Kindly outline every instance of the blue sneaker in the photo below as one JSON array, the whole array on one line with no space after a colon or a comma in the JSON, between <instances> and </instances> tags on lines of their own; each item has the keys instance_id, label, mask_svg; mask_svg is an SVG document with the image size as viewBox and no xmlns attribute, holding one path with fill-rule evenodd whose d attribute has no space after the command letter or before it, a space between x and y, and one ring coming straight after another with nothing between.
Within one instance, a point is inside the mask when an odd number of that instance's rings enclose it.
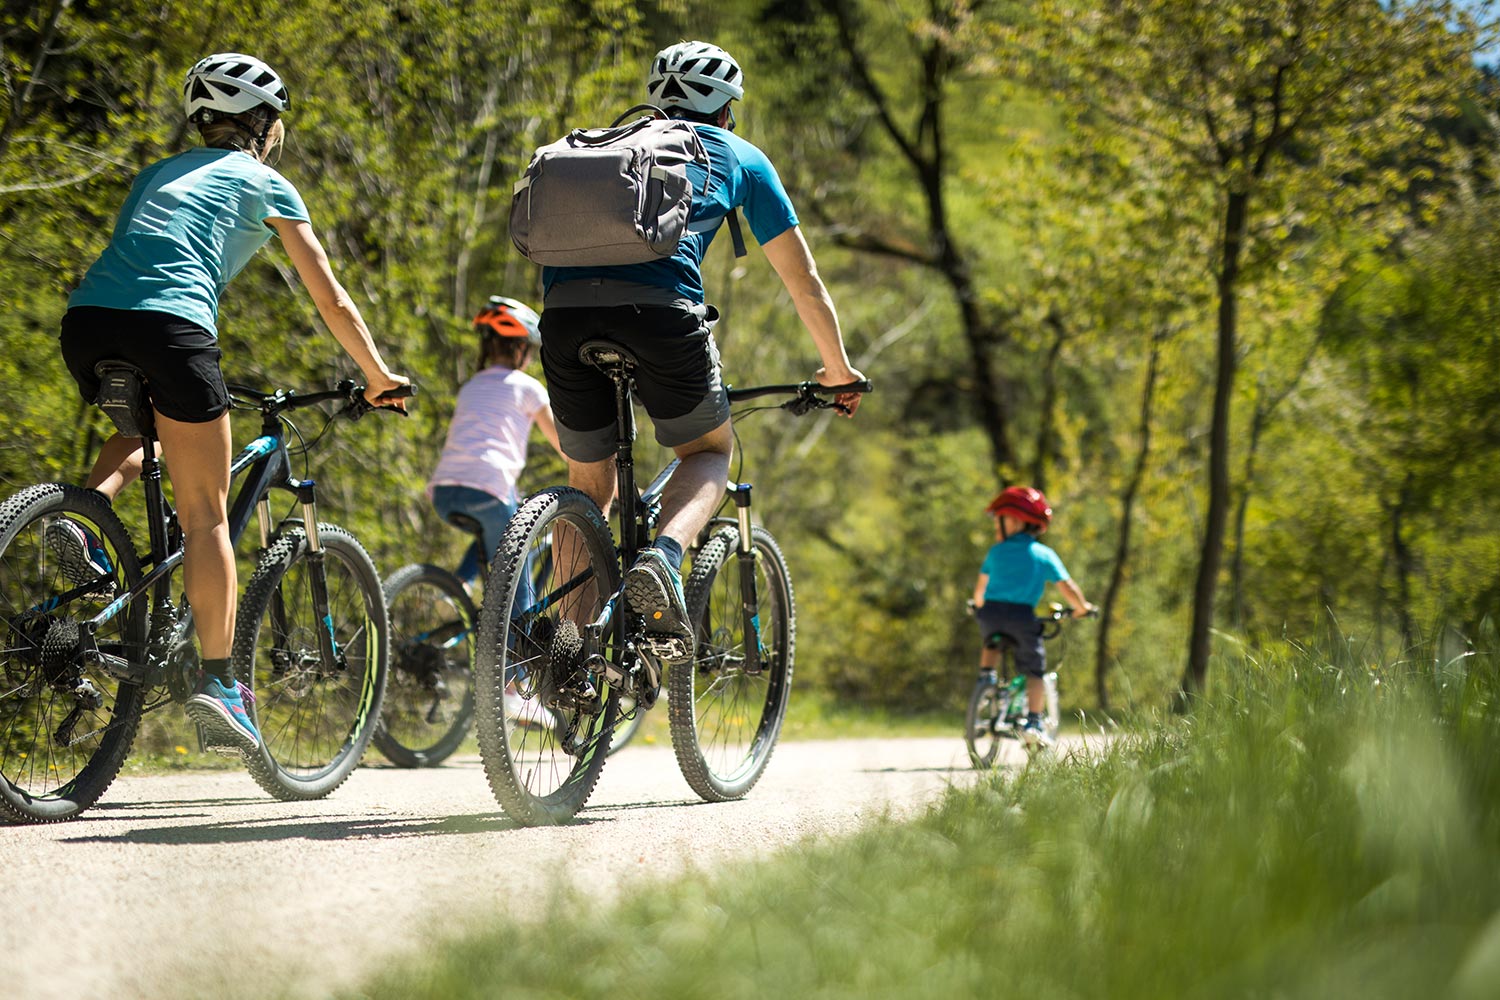
<instances>
[{"instance_id":1,"label":"blue sneaker","mask_svg":"<svg viewBox=\"0 0 1500 1000\"><path fill-rule=\"evenodd\" d=\"M642 616L645 635L657 655L670 662L680 662L692 659L694 644L694 633L690 623L679 572L659 549L653 547L643 550L624 578L624 596L628 610Z\"/></svg>"},{"instance_id":2,"label":"blue sneaker","mask_svg":"<svg viewBox=\"0 0 1500 1000\"><path fill-rule=\"evenodd\" d=\"M186 712L203 730L205 748L217 753L247 757L259 751L261 739L246 707L247 701L253 704L254 698L250 690L242 684L227 686L216 676L205 674L186 704Z\"/></svg>"},{"instance_id":3,"label":"blue sneaker","mask_svg":"<svg viewBox=\"0 0 1500 1000\"><path fill-rule=\"evenodd\" d=\"M57 559L63 576L74 586L82 586L97 581L102 577L112 575L114 569L101 539L89 528L67 517L57 517L47 523L44 534L45 541Z\"/></svg>"}]
</instances>

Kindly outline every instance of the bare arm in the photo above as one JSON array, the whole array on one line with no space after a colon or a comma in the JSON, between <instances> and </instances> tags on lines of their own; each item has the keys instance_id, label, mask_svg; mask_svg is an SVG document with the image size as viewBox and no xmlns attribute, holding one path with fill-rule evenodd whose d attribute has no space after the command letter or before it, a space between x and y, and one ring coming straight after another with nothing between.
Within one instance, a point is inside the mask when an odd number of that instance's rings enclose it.
<instances>
[{"instance_id":1,"label":"bare arm","mask_svg":"<svg viewBox=\"0 0 1500 1000\"><path fill-rule=\"evenodd\" d=\"M407 378L391 373L383 360L357 307L333 274L326 255L309 222L275 218L266 220L276 231L322 318L337 340L364 373L366 384L366 400L376 405L395 405L404 410L404 400L376 401L381 393L408 383Z\"/></svg>"},{"instance_id":2,"label":"bare arm","mask_svg":"<svg viewBox=\"0 0 1500 1000\"><path fill-rule=\"evenodd\" d=\"M561 450L554 419L550 405L544 405L534 416L534 420L538 428L557 454L566 459L566 457Z\"/></svg>"},{"instance_id":3,"label":"bare arm","mask_svg":"<svg viewBox=\"0 0 1500 1000\"><path fill-rule=\"evenodd\" d=\"M1077 618L1084 617L1092 610L1093 606L1087 602L1081 589L1072 578L1058 582L1058 587L1073 609L1073 617Z\"/></svg>"},{"instance_id":4,"label":"bare arm","mask_svg":"<svg viewBox=\"0 0 1500 1000\"><path fill-rule=\"evenodd\" d=\"M988 581L988 575L981 573L978 576L973 597L973 603L976 608L984 604L984 594Z\"/></svg>"},{"instance_id":5,"label":"bare arm","mask_svg":"<svg viewBox=\"0 0 1500 1000\"><path fill-rule=\"evenodd\" d=\"M815 376L822 385L837 386L864 379L863 374L852 368L846 353L835 308L816 268L816 264L799 228L794 226L763 245L762 249L791 296L799 317L810 334L823 364ZM860 403L860 393L843 393L837 398L851 416Z\"/></svg>"}]
</instances>

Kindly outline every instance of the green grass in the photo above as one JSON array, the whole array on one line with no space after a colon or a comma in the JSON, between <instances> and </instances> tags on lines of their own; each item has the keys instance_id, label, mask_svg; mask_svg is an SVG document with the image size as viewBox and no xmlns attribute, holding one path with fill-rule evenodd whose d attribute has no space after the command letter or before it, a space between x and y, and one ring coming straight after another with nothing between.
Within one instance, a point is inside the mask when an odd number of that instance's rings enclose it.
<instances>
[{"instance_id":1,"label":"green grass","mask_svg":"<svg viewBox=\"0 0 1500 1000\"><path fill-rule=\"evenodd\" d=\"M1185 719L1164 719L1140 735L1119 738L1094 762L1067 760L953 792L919 821L880 823L846 842L806 845L771 861L651 888L604 912L559 892L544 919L501 922L440 948L423 964L381 974L356 992L366 997L762 997L886 998L988 996L1151 998L1493 997L1500 994L1500 682L1492 656L1437 668L1369 669L1290 651L1274 660L1222 666L1236 680Z\"/></svg>"}]
</instances>

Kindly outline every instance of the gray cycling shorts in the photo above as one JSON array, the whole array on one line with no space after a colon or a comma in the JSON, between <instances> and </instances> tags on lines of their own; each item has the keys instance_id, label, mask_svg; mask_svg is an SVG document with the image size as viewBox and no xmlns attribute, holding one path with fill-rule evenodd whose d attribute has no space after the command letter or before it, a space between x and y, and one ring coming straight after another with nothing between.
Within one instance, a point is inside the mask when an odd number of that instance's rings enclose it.
<instances>
[{"instance_id":1,"label":"gray cycling shorts","mask_svg":"<svg viewBox=\"0 0 1500 1000\"><path fill-rule=\"evenodd\" d=\"M636 395L653 421L656 441L671 449L691 442L722 426L729 418L729 401L721 379L719 353L711 332L719 314L710 306L624 306L546 307L541 318L541 355L562 452L576 462L597 462L614 455L618 433L613 383L598 369L578 359L578 349L586 340L612 339L629 348L641 363L635 378Z\"/></svg>"}]
</instances>

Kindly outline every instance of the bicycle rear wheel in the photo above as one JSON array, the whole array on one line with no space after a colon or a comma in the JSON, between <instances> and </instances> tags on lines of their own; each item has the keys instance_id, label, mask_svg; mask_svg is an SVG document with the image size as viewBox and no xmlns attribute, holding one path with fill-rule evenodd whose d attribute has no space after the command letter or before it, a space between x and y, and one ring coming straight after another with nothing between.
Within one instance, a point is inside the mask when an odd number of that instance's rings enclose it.
<instances>
[{"instance_id":1,"label":"bicycle rear wheel","mask_svg":"<svg viewBox=\"0 0 1500 1000\"><path fill-rule=\"evenodd\" d=\"M438 765L458 749L469 731L474 710L472 671L477 613L462 581L450 571L431 564L414 564L402 568L388 578L384 585L391 630L391 657L380 723L373 737L376 747L395 765L411 768Z\"/></svg>"},{"instance_id":2,"label":"bicycle rear wheel","mask_svg":"<svg viewBox=\"0 0 1500 1000\"><path fill-rule=\"evenodd\" d=\"M965 738L971 762L976 769L988 769L993 767L999 754L1001 738L996 729L996 724L1003 710L1003 696L1000 688L995 680L981 677L971 694L965 720Z\"/></svg>"},{"instance_id":3,"label":"bicycle rear wheel","mask_svg":"<svg viewBox=\"0 0 1500 1000\"><path fill-rule=\"evenodd\" d=\"M668 673L669 717L673 747L682 773L694 791L707 801L725 801L743 797L760 778L774 750L789 702L795 643L795 603L789 573L779 546L768 532L757 526L751 529L761 647L759 669L752 669L746 654L756 639L747 633L742 586L742 562L751 556L741 552L739 527L726 527L714 534L696 557L686 588L687 609L696 629L696 652L692 664L675 665Z\"/></svg>"},{"instance_id":4,"label":"bicycle rear wheel","mask_svg":"<svg viewBox=\"0 0 1500 1000\"><path fill-rule=\"evenodd\" d=\"M131 747L142 712L145 693L141 685L119 681L99 664L86 662L78 651L79 623L98 614L114 597L140 582L141 572L134 546L115 513L97 493L64 484L44 484L26 488L0 504L0 819L26 823L71 820L96 802L116 777ZM142 596L101 626L95 637L100 651L138 663L144 658L148 625L147 600ZM64 557L58 533L82 526L101 541L112 574L96 573Z\"/></svg>"},{"instance_id":5,"label":"bicycle rear wheel","mask_svg":"<svg viewBox=\"0 0 1500 1000\"><path fill-rule=\"evenodd\" d=\"M361 544L344 529L320 522L318 530L328 594L328 618L319 622L312 591L315 563L302 527L287 527L264 553L248 585L239 611L233 655L236 676L252 688L255 696L251 711L262 738L261 751L245 761L253 777L271 796L288 801L325 797L346 780L366 750L379 717L387 670L388 618L378 573ZM323 661L319 635L330 630L340 656L331 664Z\"/></svg>"},{"instance_id":6,"label":"bicycle rear wheel","mask_svg":"<svg viewBox=\"0 0 1500 1000\"><path fill-rule=\"evenodd\" d=\"M577 490L556 487L535 495L522 506L508 526L492 565L480 614L478 648L475 662L476 730L487 778L506 815L525 826L565 822L583 807L596 784L607 755L609 736L618 713L619 691L602 688L603 677L594 678L596 701L578 697L578 624L595 620L619 587L619 570L609 526L592 500ZM507 708L507 692L521 701Z\"/></svg>"}]
</instances>

